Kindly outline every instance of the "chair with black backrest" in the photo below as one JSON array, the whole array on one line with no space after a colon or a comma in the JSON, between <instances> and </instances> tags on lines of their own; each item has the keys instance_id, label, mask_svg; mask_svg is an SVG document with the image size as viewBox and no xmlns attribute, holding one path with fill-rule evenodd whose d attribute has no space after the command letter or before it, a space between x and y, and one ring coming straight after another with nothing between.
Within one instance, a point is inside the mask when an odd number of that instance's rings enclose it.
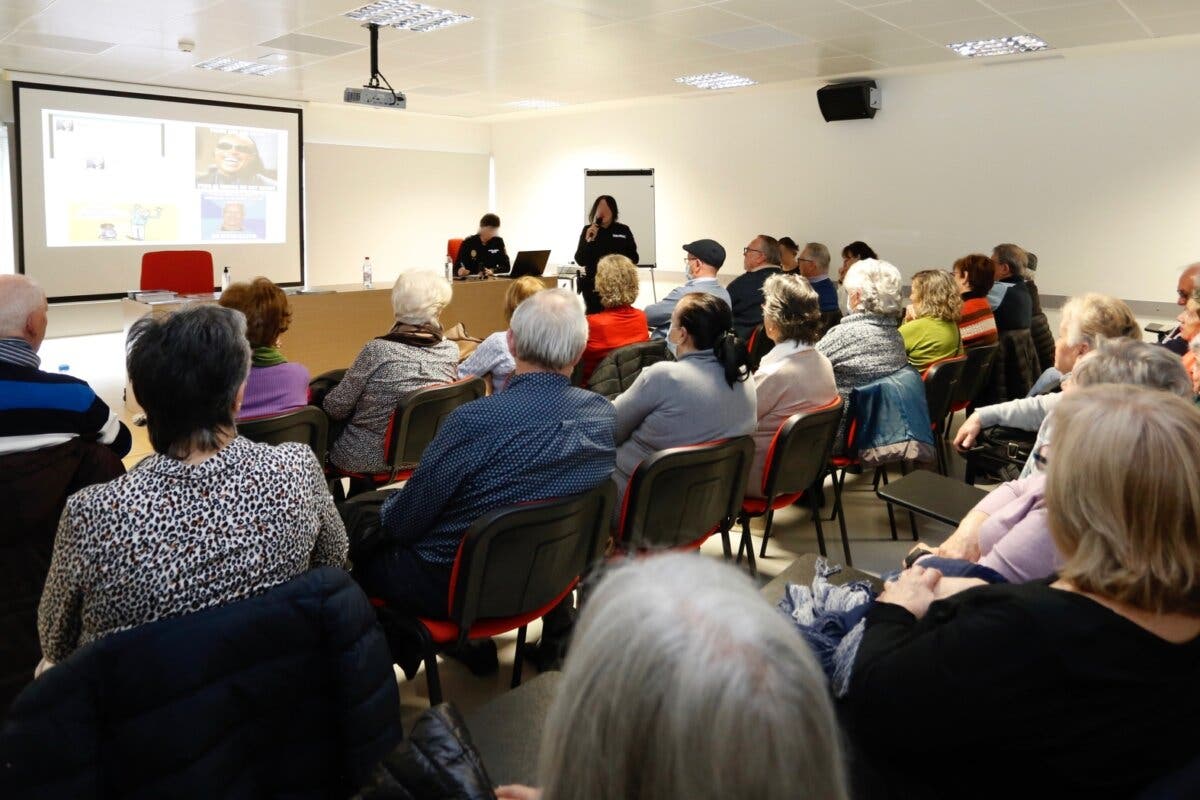
<instances>
[{"instance_id":1,"label":"chair with black backrest","mask_svg":"<svg viewBox=\"0 0 1200 800\"><path fill-rule=\"evenodd\" d=\"M527 625L545 615L567 597L603 551L609 536L609 524L615 499L615 486L607 479L585 494L498 509L478 519L465 533L454 562L449 589L449 619L418 618L418 628L424 643L424 658L431 706L443 701L436 656L439 649L518 630L511 687L520 685Z\"/></svg>"},{"instance_id":2,"label":"chair with black backrest","mask_svg":"<svg viewBox=\"0 0 1200 800\"><path fill-rule=\"evenodd\" d=\"M619 549L630 554L642 551L674 549L695 550L713 533L721 533L726 558L732 558L729 531L740 510L754 453L753 440L747 435L700 444L671 448L655 452L642 461L634 471L625 490L615 541ZM748 555L751 572L755 570L752 550Z\"/></svg>"},{"instance_id":3,"label":"chair with black backrest","mask_svg":"<svg viewBox=\"0 0 1200 800\"><path fill-rule=\"evenodd\" d=\"M948 474L949 462L943 440L943 427L950 410L954 392L963 377L964 369L968 361L967 356L957 356L939 361L929 367L922 375L935 444L938 471L944 475Z\"/></svg>"},{"instance_id":4,"label":"chair with black backrest","mask_svg":"<svg viewBox=\"0 0 1200 800\"><path fill-rule=\"evenodd\" d=\"M763 357L772 350L775 344L766 334L763 324L758 324L751 332L746 341L746 346L748 354L750 368L752 372L756 371Z\"/></svg>"},{"instance_id":5,"label":"chair with black backrest","mask_svg":"<svg viewBox=\"0 0 1200 800\"><path fill-rule=\"evenodd\" d=\"M949 413L943 426L943 438L949 437L954 415L960 411L966 411L973 403L991 374L999 344L968 348L966 352L967 362L963 369L963 375L952 391Z\"/></svg>"},{"instance_id":6,"label":"chair with black backrest","mask_svg":"<svg viewBox=\"0 0 1200 800\"><path fill-rule=\"evenodd\" d=\"M624 346L611 351L597 364L587 382L587 388L612 400L630 387L644 368L657 362L674 360L664 339L653 339Z\"/></svg>"},{"instance_id":7,"label":"chair with black backrest","mask_svg":"<svg viewBox=\"0 0 1200 800\"><path fill-rule=\"evenodd\" d=\"M815 526L821 555L827 555L819 503L819 490L824 481L842 413L842 403L839 398L832 404L816 411L802 412L793 415L782 424L771 443L764 465L761 490L763 497L748 496L743 499L739 516L743 536L737 553L740 560L743 548L752 551L749 522L752 518L765 516L764 528L759 556L765 558L772 525L774 511L784 508L807 495ZM843 540L844 551L848 558L849 544Z\"/></svg>"},{"instance_id":8,"label":"chair with black backrest","mask_svg":"<svg viewBox=\"0 0 1200 800\"><path fill-rule=\"evenodd\" d=\"M483 379L475 376L455 382L424 387L411 393L398 403L385 434L384 457L389 467L387 471L376 473L358 473L333 467L334 475L350 478L349 496L405 480L412 474L425 450L436 434L446 416L461 405L483 397L486 392L486 385Z\"/></svg>"},{"instance_id":9,"label":"chair with black backrest","mask_svg":"<svg viewBox=\"0 0 1200 800\"><path fill-rule=\"evenodd\" d=\"M324 464L327 450L329 420L325 412L316 406L308 405L296 410L276 415L238 421L237 426L238 434L255 442L275 445L287 442L307 444L318 458L319 463Z\"/></svg>"}]
</instances>

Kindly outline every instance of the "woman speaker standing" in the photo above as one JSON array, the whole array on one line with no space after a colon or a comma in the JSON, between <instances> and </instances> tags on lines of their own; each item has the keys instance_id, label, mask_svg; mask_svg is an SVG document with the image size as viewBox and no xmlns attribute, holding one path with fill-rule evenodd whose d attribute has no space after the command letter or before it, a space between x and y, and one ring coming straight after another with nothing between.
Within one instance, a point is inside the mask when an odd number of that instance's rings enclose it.
<instances>
[{"instance_id":1,"label":"woman speaker standing","mask_svg":"<svg viewBox=\"0 0 1200 800\"><path fill-rule=\"evenodd\" d=\"M633 235L629 227L618 222L618 208L615 199L608 195L600 195L594 202L589 215L589 224L582 229L575 255L575 262L585 270L577 282L578 291L584 297L587 314L599 313L603 308L594 285L598 263L604 256L612 254L624 255L636 265L639 257Z\"/></svg>"}]
</instances>

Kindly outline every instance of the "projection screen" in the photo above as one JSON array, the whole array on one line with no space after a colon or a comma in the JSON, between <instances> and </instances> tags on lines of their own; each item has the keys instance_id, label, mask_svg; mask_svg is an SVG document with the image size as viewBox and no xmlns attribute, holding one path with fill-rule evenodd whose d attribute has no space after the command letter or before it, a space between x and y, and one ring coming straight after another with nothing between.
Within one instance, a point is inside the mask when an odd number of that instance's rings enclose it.
<instances>
[{"instance_id":1,"label":"projection screen","mask_svg":"<svg viewBox=\"0 0 1200 800\"><path fill-rule=\"evenodd\" d=\"M18 269L39 282L53 301L112 299L139 287L142 253L158 250L209 250L213 255L216 280L225 265L239 278L262 275L282 285L304 284L302 165L302 117L300 109L252 105L15 82Z\"/></svg>"}]
</instances>

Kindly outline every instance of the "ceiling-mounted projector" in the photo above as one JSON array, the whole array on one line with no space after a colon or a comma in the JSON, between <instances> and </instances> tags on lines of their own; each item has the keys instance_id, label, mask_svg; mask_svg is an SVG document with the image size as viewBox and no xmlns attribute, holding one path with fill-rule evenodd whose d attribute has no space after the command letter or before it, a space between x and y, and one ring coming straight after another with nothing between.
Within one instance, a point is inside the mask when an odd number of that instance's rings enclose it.
<instances>
[{"instance_id":1,"label":"ceiling-mounted projector","mask_svg":"<svg viewBox=\"0 0 1200 800\"><path fill-rule=\"evenodd\" d=\"M371 75L368 83L360 87L347 87L344 91L343 99L345 103L359 104L374 107L406 109L406 97L403 92L394 90L384 76L380 73L378 65L378 47L379 25L375 23L366 23L370 36L370 65Z\"/></svg>"},{"instance_id":2,"label":"ceiling-mounted projector","mask_svg":"<svg viewBox=\"0 0 1200 800\"><path fill-rule=\"evenodd\" d=\"M406 96L401 92L395 92L389 88L373 87L368 85L360 88L348 87L344 90L344 102L375 107L382 107L402 109L406 108Z\"/></svg>"}]
</instances>

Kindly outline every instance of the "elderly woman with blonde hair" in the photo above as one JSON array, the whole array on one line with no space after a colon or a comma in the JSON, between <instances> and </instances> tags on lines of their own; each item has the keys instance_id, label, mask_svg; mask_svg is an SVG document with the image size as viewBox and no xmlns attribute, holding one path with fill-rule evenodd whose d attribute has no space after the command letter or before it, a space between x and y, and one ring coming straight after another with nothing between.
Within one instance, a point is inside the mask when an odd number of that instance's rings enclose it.
<instances>
[{"instance_id":1,"label":"elderly woman with blonde hair","mask_svg":"<svg viewBox=\"0 0 1200 800\"><path fill-rule=\"evenodd\" d=\"M487 379L493 393L503 391L516 368L516 364L508 344L508 328L490 334L457 369L459 378L478 376ZM526 275L513 280L507 290L505 298L505 321L510 322L517 307L526 299L547 287L538 277Z\"/></svg>"},{"instance_id":2,"label":"elderly woman with blonde hair","mask_svg":"<svg viewBox=\"0 0 1200 800\"><path fill-rule=\"evenodd\" d=\"M942 270L923 270L912 276L911 303L906 314L906 320L899 329L910 364L920 372L939 361L962 354L964 350L958 323L962 312L963 302L952 274Z\"/></svg>"},{"instance_id":3,"label":"elderly woman with blonde hair","mask_svg":"<svg viewBox=\"0 0 1200 800\"><path fill-rule=\"evenodd\" d=\"M603 257L598 263L595 285L603 310L588 316L589 335L587 344L580 362L582 380L586 382L598 363L612 350L649 339L648 321L645 312L632 306L639 294L640 284L636 265L624 255L614 254Z\"/></svg>"},{"instance_id":4,"label":"elderly woman with blonde hair","mask_svg":"<svg viewBox=\"0 0 1200 800\"><path fill-rule=\"evenodd\" d=\"M323 404L331 419L349 421L332 446L329 457L335 466L347 471L370 473L386 471L384 439L393 412L400 401L418 388L456 380L459 351L455 343L444 338L439 316L451 299L453 289L446 279L433 271L402 272L394 284L391 299L396 322L390 332L366 343L340 383L326 394Z\"/></svg>"},{"instance_id":5,"label":"elderly woman with blonde hair","mask_svg":"<svg viewBox=\"0 0 1200 800\"><path fill-rule=\"evenodd\" d=\"M1177 772L1196 756L1195 721L1200 712L1200 494L1200 414L1183 398L1141 387L1100 385L1077 390L1059 403L1046 487L1050 532L1064 560L1056 576L1028 583L981 586L936 601L941 572L916 565L889 584L869 611L841 715L861 762L876 771L885 797L1018 797L1036 785L1039 797L1133 797L1162 776Z\"/></svg>"},{"instance_id":6,"label":"elderly woman with blonde hair","mask_svg":"<svg viewBox=\"0 0 1200 800\"><path fill-rule=\"evenodd\" d=\"M782 615L765 602L748 579L730 567L692 554L666 554L633 561L607 571L581 614L554 701L542 730L539 770L543 791L520 786L501 786L496 793L501 800L629 800L699 800L812 798L843 800L847 797L839 733L827 687L816 658Z\"/></svg>"}]
</instances>

